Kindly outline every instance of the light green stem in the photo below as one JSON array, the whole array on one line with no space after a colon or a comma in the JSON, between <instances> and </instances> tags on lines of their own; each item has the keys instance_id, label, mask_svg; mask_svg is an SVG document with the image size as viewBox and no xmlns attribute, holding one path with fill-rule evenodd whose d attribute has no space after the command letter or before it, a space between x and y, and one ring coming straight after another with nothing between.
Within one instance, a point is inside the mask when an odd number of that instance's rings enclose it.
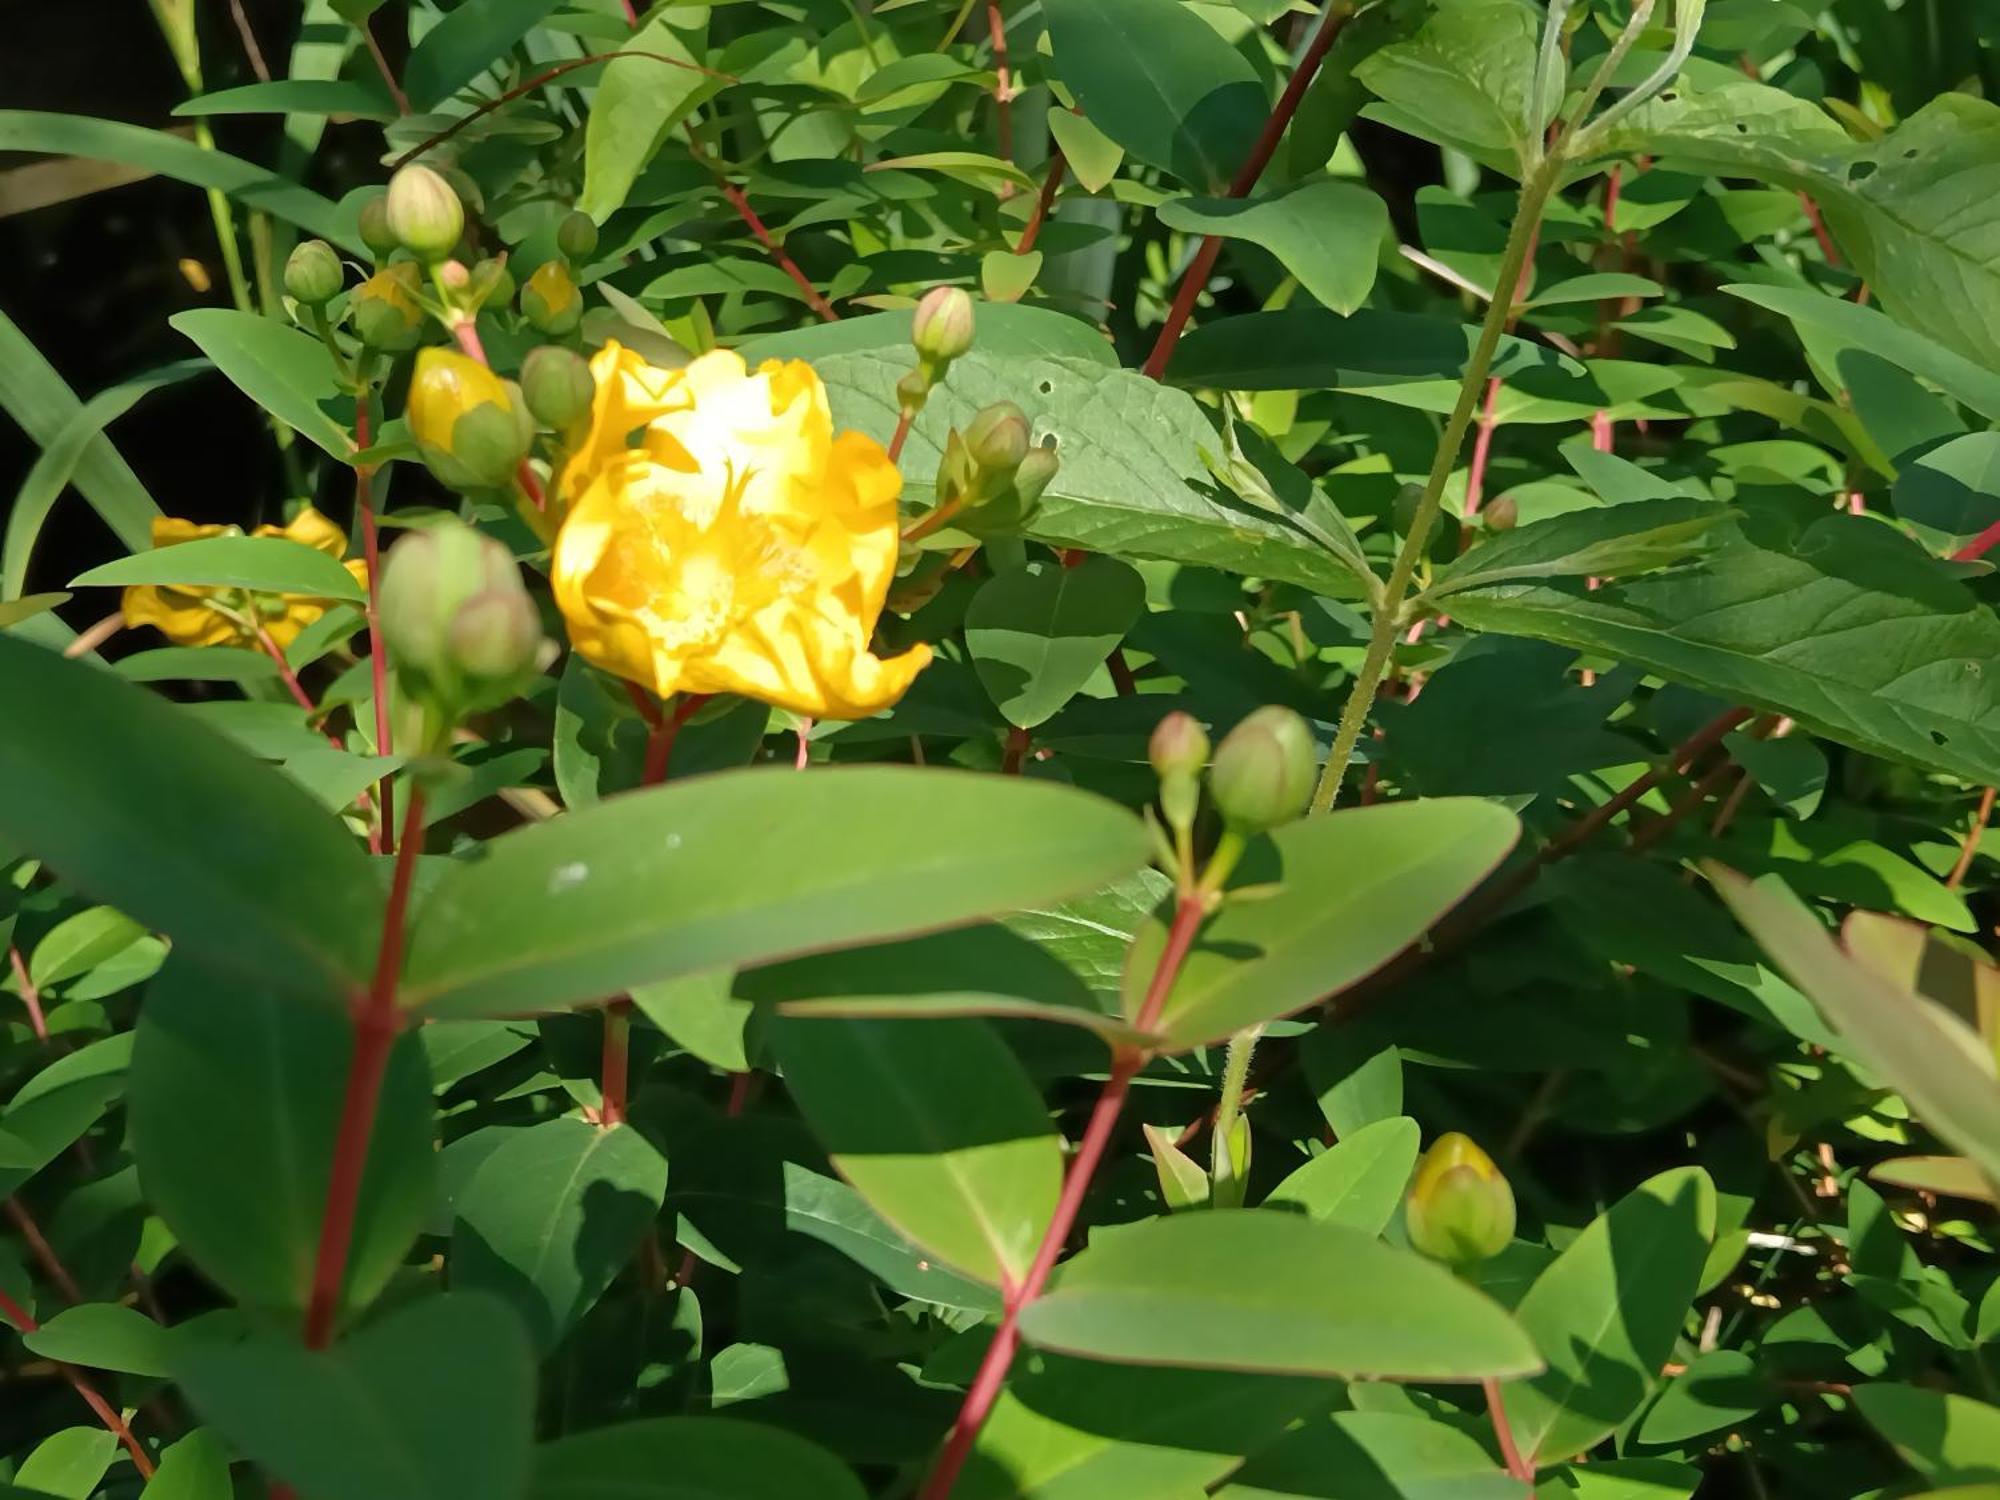
<instances>
[{"instance_id":1,"label":"light green stem","mask_svg":"<svg viewBox=\"0 0 2000 1500\"><path fill-rule=\"evenodd\" d=\"M1219 1184L1236 1176L1240 1168L1233 1155L1233 1144L1252 1058L1263 1029L1260 1024L1234 1034L1228 1043L1220 1097L1212 1134L1212 1182Z\"/></svg>"},{"instance_id":2,"label":"light green stem","mask_svg":"<svg viewBox=\"0 0 2000 1500\"><path fill-rule=\"evenodd\" d=\"M1465 369L1458 398L1441 437L1427 482L1374 614L1369 644L1344 706L1335 739L1311 803L1312 813L1330 812L1338 799L1345 773L1387 667L1408 591L1441 509L1442 496L1484 392L1493 359L1512 315L1521 277L1536 239L1542 214L1561 177L1567 158L1561 147L1532 167L1522 184L1518 208L1480 334Z\"/></svg>"}]
</instances>

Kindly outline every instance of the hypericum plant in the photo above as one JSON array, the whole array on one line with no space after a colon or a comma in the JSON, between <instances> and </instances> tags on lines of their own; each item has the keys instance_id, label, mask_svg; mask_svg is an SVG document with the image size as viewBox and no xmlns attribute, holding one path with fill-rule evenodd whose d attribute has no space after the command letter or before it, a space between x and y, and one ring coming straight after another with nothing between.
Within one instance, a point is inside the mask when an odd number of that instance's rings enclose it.
<instances>
[{"instance_id":1,"label":"hypericum plant","mask_svg":"<svg viewBox=\"0 0 2000 1500\"><path fill-rule=\"evenodd\" d=\"M77 1500L1478 1500L1983 1495L2000 1483L1991 1212L2000 1201L2000 1001L1987 827L2000 783L2000 432L2000 32L1977 9L1826 0L1328 0L1312 15L1250 0L634 8L624 0L313 0L294 23L236 10L244 58L206 56L190 0L154 0L192 132L0 110L0 148L107 160L204 187L219 290L164 322L196 351L83 400L0 315L0 403L37 447L0 539L0 1201L0 1488ZM105 430L141 399L206 373L176 473L134 473ZM271 486L234 489L203 425L242 394L269 420ZM129 552L65 578L43 533L74 489Z\"/></svg>"}]
</instances>

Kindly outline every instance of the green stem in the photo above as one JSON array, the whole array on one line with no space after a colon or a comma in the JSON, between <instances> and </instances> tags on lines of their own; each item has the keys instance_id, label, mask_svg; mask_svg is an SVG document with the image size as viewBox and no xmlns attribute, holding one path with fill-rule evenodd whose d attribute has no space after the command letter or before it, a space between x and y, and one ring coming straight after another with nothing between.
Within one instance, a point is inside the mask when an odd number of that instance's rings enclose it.
<instances>
[{"instance_id":1,"label":"green stem","mask_svg":"<svg viewBox=\"0 0 2000 1500\"><path fill-rule=\"evenodd\" d=\"M1560 148L1536 165L1523 181L1517 212L1478 339L1463 374L1457 402L1449 418L1418 506L1374 613L1370 643L1344 706L1334 742L1311 804L1312 813L1330 812L1338 799L1345 772L1386 670L1406 597L1440 511L1443 494L1484 391L1491 366L1506 327L1512 317L1522 273L1535 242L1542 214L1560 179L1567 157Z\"/></svg>"},{"instance_id":2,"label":"green stem","mask_svg":"<svg viewBox=\"0 0 2000 1500\"><path fill-rule=\"evenodd\" d=\"M1228 1043L1220 1097L1213 1127L1211 1180L1216 1188L1240 1175L1243 1165L1235 1159L1233 1145L1252 1058L1263 1028L1257 1025L1234 1034Z\"/></svg>"}]
</instances>

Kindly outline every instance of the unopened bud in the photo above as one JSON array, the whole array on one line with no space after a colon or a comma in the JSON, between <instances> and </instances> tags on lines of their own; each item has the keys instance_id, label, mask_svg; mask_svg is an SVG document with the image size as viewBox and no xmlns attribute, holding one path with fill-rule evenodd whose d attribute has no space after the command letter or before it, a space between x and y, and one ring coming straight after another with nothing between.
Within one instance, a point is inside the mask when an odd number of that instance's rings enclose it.
<instances>
[{"instance_id":1,"label":"unopened bud","mask_svg":"<svg viewBox=\"0 0 2000 1500\"><path fill-rule=\"evenodd\" d=\"M1164 778L1171 774L1198 774L1207 764L1211 749L1209 737L1200 723L1188 712L1176 710L1160 720L1149 741L1148 758L1156 774Z\"/></svg>"},{"instance_id":2,"label":"unopened bud","mask_svg":"<svg viewBox=\"0 0 2000 1500\"><path fill-rule=\"evenodd\" d=\"M463 292L471 286L471 271L460 261L451 258L438 267L438 281L449 291L456 293Z\"/></svg>"},{"instance_id":3,"label":"unopened bud","mask_svg":"<svg viewBox=\"0 0 2000 1500\"><path fill-rule=\"evenodd\" d=\"M528 354L521 368L521 387L530 412L542 423L561 432L589 415L596 386L588 364L578 353L556 346L539 346Z\"/></svg>"},{"instance_id":4,"label":"unopened bud","mask_svg":"<svg viewBox=\"0 0 2000 1500\"><path fill-rule=\"evenodd\" d=\"M385 259L400 247L400 243L388 220L386 191L373 195L363 203L359 215L359 232L364 244L378 262Z\"/></svg>"},{"instance_id":5,"label":"unopened bud","mask_svg":"<svg viewBox=\"0 0 2000 1500\"><path fill-rule=\"evenodd\" d=\"M519 392L481 363L454 351L433 347L420 352L409 393L406 415L409 430L427 466L445 485L461 490L498 488L509 484L533 437L532 419Z\"/></svg>"},{"instance_id":6,"label":"unopened bud","mask_svg":"<svg viewBox=\"0 0 2000 1500\"><path fill-rule=\"evenodd\" d=\"M1022 520L1032 510L1059 470L1060 462L1054 447L1038 445L1030 449L1014 473L1013 487L1021 503Z\"/></svg>"},{"instance_id":7,"label":"unopened bud","mask_svg":"<svg viewBox=\"0 0 2000 1500\"><path fill-rule=\"evenodd\" d=\"M978 412L965 431L966 446L974 462L982 468L1008 474L1016 470L1028 455L1031 439L1030 423L1021 409L1015 403L1002 401L989 406Z\"/></svg>"},{"instance_id":8,"label":"unopened bud","mask_svg":"<svg viewBox=\"0 0 2000 1500\"><path fill-rule=\"evenodd\" d=\"M974 333L974 313L972 299L966 291L956 287L941 286L932 289L920 301L913 318L912 342L920 358L937 366L937 375L942 376L944 366L971 349Z\"/></svg>"},{"instance_id":9,"label":"unopened bud","mask_svg":"<svg viewBox=\"0 0 2000 1500\"><path fill-rule=\"evenodd\" d=\"M1518 522L1518 504L1511 496L1502 496L1489 503L1483 511L1485 529L1492 531L1512 530Z\"/></svg>"},{"instance_id":10,"label":"unopened bud","mask_svg":"<svg viewBox=\"0 0 2000 1500\"><path fill-rule=\"evenodd\" d=\"M447 721L512 697L538 665L544 647L540 620L507 547L455 518L407 535L389 551L380 587L380 613L384 639L397 664L399 680L413 697L438 709Z\"/></svg>"},{"instance_id":11,"label":"unopened bud","mask_svg":"<svg viewBox=\"0 0 2000 1500\"><path fill-rule=\"evenodd\" d=\"M450 624L447 640L451 661L468 676L484 680L510 680L533 664L542 639L540 620L528 595L518 587L511 589L491 589L467 601Z\"/></svg>"},{"instance_id":12,"label":"unopened bud","mask_svg":"<svg viewBox=\"0 0 2000 1500\"><path fill-rule=\"evenodd\" d=\"M550 260L538 267L521 289L519 302L522 313L535 328L547 334L558 336L571 332L581 320L583 309L582 298L566 266L559 260Z\"/></svg>"},{"instance_id":13,"label":"unopened bud","mask_svg":"<svg viewBox=\"0 0 2000 1500\"><path fill-rule=\"evenodd\" d=\"M418 297L420 274L414 262L402 261L380 269L357 287L349 304L355 330L363 345L377 351L395 353L414 348L422 337L425 315Z\"/></svg>"},{"instance_id":14,"label":"unopened bud","mask_svg":"<svg viewBox=\"0 0 2000 1500\"><path fill-rule=\"evenodd\" d=\"M1489 1156L1467 1136L1453 1131L1439 1138L1421 1159L1407 1197L1405 1219L1410 1244L1424 1255L1457 1266L1471 1265L1495 1256L1512 1242L1516 1223L1516 1206L1511 1187Z\"/></svg>"},{"instance_id":15,"label":"unopened bud","mask_svg":"<svg viewBox=\"0 0 2000 1500\"><path fill-rule=\"evenodd\" d=\"M482 258L471 271L468 301L476 308L490 304L504 305L512 300L515 292L514 278L508 269L506 256Z\"/></svg>"},{"instance_id":16,"label":"unopened bud","mask_svg":"<svg viewBox=\"0 0 2000 1500\"><path fill-rule=\"evenodd\" d=\"M454 250L464 232L464 207L457 192L439 173L419 163L401 167L390 180L386 202L386 218L389 229L402 246L425 261L440 261Z\"/></svg>"},{"instance_id":17,"label":"unopened bud","mask_svg":"<svg viewBox=\"0 0 2000 1500\"><path fill-rule=\"evenodd\" d=\"M1216 750L1209 780L1216 805L1231 826L1243 832L1261 832L1292 820L1302 812L1312 792L1317 749L1310 729L1300 714L1279 706L1266 706L1251 713L1227 734Z\"/></svg>"},{"instance_id":18,"label":"unopened bud","mask_svg":"<svg viewBox=\"0 0 2000 1500\"><path fill-rule=\"evenodd\" d=\"M1400 488L1392 506L1392 516L1398 534L1408 534L1414 525L1424 491L1421 485L1409 482Z\"/></svg>"},{"instance_id":19,"label":"unopened bud","mask_svg":"<svg viewBox=\"0 0 2000 1500\"><path fill-rule=\"evenodd\" d=\"M307 307L320 307L340 292L344 283L344 271L337 253L324 240L312 239L302 242L294 248L285 265L283 279L286 292L298 302Z\"/></svg>"},{"instance_id":20,"label":"unopened bud","mask_svg":"<svg viewBox=\"0 0 2000 1500\"><path fill-rule=\"evenodd\" d=\"M556 233L556 243L563 256L572 261L581 261L594 253L599 241L599 228L591 216L580 211L573 211L559 223Z\"/></svg>"},{"instance_id":21,"label":"unopened bud","mask_svg":"<svg viewBox=\"0 0 2000 1500\"><path fill-rule=\"evenodd\" d=\"M896 389L900 411L913 414L921 412L925 406L933 381L923 369L911 370L899 379Z\"/></svg>"}]
</instances>

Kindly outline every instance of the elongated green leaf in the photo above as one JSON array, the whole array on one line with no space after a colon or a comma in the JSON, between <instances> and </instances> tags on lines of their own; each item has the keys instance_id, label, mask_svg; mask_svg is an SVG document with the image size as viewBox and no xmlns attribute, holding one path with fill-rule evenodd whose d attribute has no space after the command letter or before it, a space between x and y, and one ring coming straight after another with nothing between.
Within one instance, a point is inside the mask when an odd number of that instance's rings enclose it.
<instances>
[{"instance_id":1,"label":"elongated green leaf","mask_svg":"<svg viewBox=\"0 0 2000 1500\"><path fill-rule=\"evenodd\" d=\"M1032 422L1035 438L1054 437L1062 465L1026 527L1030 535L1052 545L1106 552L1128 559L1154 558L1222 568L1336 593L1352 591L1351 571L1298 528L1221 492L1202 454L1222 451L1222 441L1194 399L1130 372L1065 358L999 358L977 352L953 363L949 382L934 391L903 450L906 475L934 475L949 426L965 427L981 407L1005 399L1019 404ZM839 425L857 427L888 442L900 414L894 384L909 369L907 348L818 359ZM927 504L931 485L918 477L905 485L906 494Z\"/></svg>"},{"instance_id":2,"label":"elongated green leaf","mask_svg":"<svg viewBox=\"0 0 2000 1500\"><path fill-rule=\"evenodd\" d=\"M1353 386L1379 387L1390 381L1456 380L1468 357L1477 330L1439 317L1365 309L1347 318L1325 309L1298 308L1224 318L1202 325L1184 338L1168 371L1174 385L1251 391ZM1580 372L1581 366L1549 350L1510 335L1503 338L1492 372L1503 380L1536 369Z\"/></svg>"},{"instance_id":3,"label":"elongated green leaf","mask_svg":"<svg viewBox=\"0 0 2000 1500\"><path fill-rule=\"evenodd\" d=\"M41 707L13 713L0 743L0 836L46 860L66 878L224 971L255 977L282 994L343 1001L370 974L384 897L365 857L335 819L280 774L137 687L34 646L0 637L0 702Z\"/></svg>"},{"instance_id":4,"label":"elongated green leaf","mask_svg":"<svg viewBox=\"0 0 2000 1500\"><path fill-rule=\"evenodd\" d=\"M1303 1428L1256 1455L1230 1483L1216 1492L1216 1500L1526 1500L1527 1488L1504 1472L1476 1439L1458 1428L1428 1417L1389 1412L1339 1412L1327 1423Z\"/></svg>"},{"instance_id":5,"label":"elongated green leaf","mask_svg":"<svg viewBox=\"0 0 2000 1500\"><path fill-rule=\"evenodd\" d=\"M1048 720L1097 673L1145 608L1144 583L1131 567L1112 558L1092 557L1073 567L1039 560L996 575L983 585L965 612L966 647L984 686L1009 722L1030 729Z\"/></svg>"},{"instance_id":6,"label":"elongated green leaf","mask_svg":"<svg viewBox=\"0 0 2000 1500\"><path fill-rule=\"evenodd\" d=\"M602 1130L579 1119L563 1118L519 1131L488 1156L453 1201L456 1214L451 1258L454 1288L492 1292L512 1304L544 1350L550 1349L583 1316L630 1261L638 1242L654 1223L667 1186L667 1163L641 1134L626 1125Z\"/></svg>"},{"instance_id":7,"label":"elongated green leaf","mask_svg":"<svg viewBox=\"0 0 2000 1500\"><path fill-rule=\"evenodd\" d=\"M892 768L835 768L802 777L768 770L727 773L633 794L488 843L479 858L447 872L417 915L406 968L405 1003L435 1015L509 1014L603 998L638 984L730 964L743 964L919 931L1094 887L1133 869L1145 859L1145 837L1136 819L1113 804L1064 788L1003 778Z\"/></svg>"},{"instance_id":8,"label":"elongated green leaf","mask_svg":"<svg viewBox=\"0 0 2000 1500\"><path fill-rule=\"evenodd\" d=\"M246 114L326 115L385 121L397 118L397 107L384 90L371 81L287 78L213 91L185 101L172 111L178 118Z\"/></svg>"},{"instance_id":9,"label":"elongated green leaf","mask_svg":"<svg viewBox=\"0 0 2000 1500\"><path fill-rule=\"evenodd\" d=\"M1640 1441L1649 1444L1675 1444L1743 1422L1776 1398L1775 1387L1758 1375L1753 1358L1737 1349L1714 1349L1699 1356L1667 1386L1656 1403L1648 1411L1639 1428Z\"/></svg>"},{"instance_id":10,"label":"elongated green leaf","mask_svg":"<svg viewBox=\"0 0 2000 1500\"><path fill-rule=\"evenodd\" d=\"M1451 613L1477 628L1523 635L1598 652L1736 703L1790 715L1811 731L1876 754L1984 782L2000 780L2000 683L1988 665L2000 657L2000 621L1942 566L1888 528L1848 516L1827 516L1810 504L1757 508L1732 532L1720 532L1700 563L1590 592L1583 583L1509 584L1463 590L1452 597Z\"/></svg>"},{"instance_id":11,"label":"elongated green leaf","mask_svg":"<svg viewBox=\"0 0 2000 1500\"><path fill-rule=\"evenodd\" d=\"M65 1310L22 1339L28 1348L45 1357L80 1366L162 1378L171 1374L173 1365L173 1340L168 1330L138 1310L110 1303L85 1303Z\"/></svg>"},{"instance_id":12,"label":"elongated green leaf","mask_svg":"<svg viewBox=\"0 0 2000 1500\"><path fill-rule=\"evenodd\" d=\"M1866 1419L1924 1479L1937 1484L2000 1480L2000 1408L1960 1395L1908 1385L1876 1382L1855 1387L1854 1402Z\"/></svg>"},{"instance_id":13,"label":"elongated green leaf","mask_svg":"<svg viewBox=\"0 0 2000 1500\"><path fill-rule=\"evenodd\" d=\"M1418 1122L1404 1115L1367 1124L1291 1173L1264 1199L1265 1208L1297 1208L1310 1218L1380 1235L1395 1214L1415 1166L1422 1141Z\"/></svg>"},{"instance_id":14,"label":"elongated green leaf","mask_svg":"<svg viewBox=\"0 0 2000 1500\"><path fill-rule=\"evenodd\" d=\"M702 8L668 8L657 11L634 36L628 52L651 54L655 57L630 56L613 61L604 70L585 128L583 189L577 206L600 222L623 206L634 182L664 143L669 133L718 87L718 82L694 66L705 43L707 16Z\"/></svg>"},{"instance_id":15,"label":"elongated green leaf","mask_svg":"<svg viewBox=\"0 0 2000 1500\"><path fill-rule=\"evenodd\" d=\"M1058 74L1093 125L1138 160L1169 171L1197 191L1220 192L1242 168L1267 114L1267 98L1249 62L1196 14L1174 0L1051 0L1046 9Z\"/></svg>"},{"instance_id":16,"label":"elongated green leaf","mask_svg":"<svg viewBox=\"0 0 2000 1500\"><path fill-rule=\"evenodd\" d=\"M803 1438L771 1426L724 1417L665 1417L616 1425L562 1439L537 1449L528 1500L807 1500L863 1500L865 1492L852 1473L831 1454Z\"/></svg>"},{"instance_id":17,"label":"elongated green leaf","mask_svg":"<svg viewBox=\"0 0 2000 1500\"><path fill-rule=\"evenodd\" d=\"M304 544L280 537L217 536L156 548L91 569L71 582L73 587L121 586L139 584L214 586L364 602L367 593L348 570L326 554Z\"/></svg>"},{"instance_id":18,"label":"elongated green leaf","mask_svg":"<svg viewBox=\"0 0 2000 1500\"><path fill-rule=\"evenodd\" d=\"M529 1344L506 1306L486 1296L453 1292L403 1307L323 1352L306 1351L290 1333L260 1333L239 1344L204 1343L183 1351L177 1380L196 1408L245 1455L304 1494L338 1500L523 1500L530 1476L535 1374ZM450 1376L442 1379L440 1356L448 1351Z\"/></svg>"},{"instance_id":19,"label":"elongated green leaf","mask_svg":"<svg viewBox=\"0 0 2000 1500\"><path fill-rule=\"evenodd\" d=\"M1453 1381L1529 1374L1541 1366L1528 1337L1496 1304L1440 1267L1355 1230L1261 1209L1186 1213L1105 1232L1060 1271L1051 1289L1021 1315L1022 1334L1037 1346L1102 1361L1354 1378L1376 1376Z\"/></svg>"},{"instance_id":20,"label":"elongated green leaf","mask_svg":"<svg viewBox=\"0 0 2000 1500\"><path fill-rule=\"evenodd\" d=\"M1530 525L1484 537L1463 556L1441 569L1423 597L1435 601L1463 589L1528 579L1599 576L1626 578L1681 562L1696 552L1709 532L1736 517L1730 506L1692 499L1664 498L1574 511Z\"/></svg>"},{"instance_id":21,"label":"elongated green leaf","mask_svg":"<svg viewBox=\"0 0 2000 1500\"><path fill-rule=\"evenodd\" d=\"M102 1039L47 1066L23 1085L0 1116L0 1136L5 1136L5 1160L0 1160L0 1192L11 1194L80 1139L124 1092L133 1039L127 1033Z\"/></svg>"},{"instance_id":22,"label":"elongated green leaf","mask_svg":"<svg viewBox=\"0 0 2000 1500\"><path fill-rule=\"evenodd\" d=\"M177 136L111 120L25 110L0 110L0 150L75 156L116 162L220 192L360 255L364 251L352 213L285 178L239 158L203 148Z\"/></svg>"},{"instance_id":23,"label":"elongated green leaf","mask_svg":"<svg viewBox=\"0 0 2000 1500\"><path fill-rule=\"evenodd\" d=\"M16 495L7 520L4 546L0 546L0 599L16 599L24 587L31 554L49 512L107 426L128 411L148 393L209 369L207 360L180 361L119 384L93 396L60 429L45 446Z\"/></svg>"},{"instance_id":24,"label":"elongated green leaf","mask_svg":"<svg viewBox=\"0 0 2000 1500\"><path fill-rule=\"evenodd\" d=\"M831 1019L783 1020L771 1032L790 1091L837 1168L888 1222L948 1265L997 1287L1022 1282L1054 1212L1063 1177L1063 1149L1035 1087L996 1033L978 1019L892 1021Z\"/></svg>"},{"instance_id":25,"label":"elongated green leaf","mask_svg":"<svg viewBox=\"0 0 2000 1500\"><path fill-rule=\"evenodd\" d=\"M203 1272L242 1303L267 1313L296 1314L307 1304L354 1033L344 1013L298 1005L200 968L177 952L149 991L136 1030L129 1111L134 1148L149 1202ZM397 1042L383 1083L347 1268L345 1306L363 1308L394 1271L425 1220L432 1194L434 1117L422 1049L413 1034Z\"/></svg>"},{"instance_id":26,"label":"elongated green leaf","mask_svg":"<svg viewBox=\"0 0 2000 1500\"><path fill-rule=\"evenodd\" d=\"M496 64L558 4L560 0L464 0L435 25L411 52L402 81L414 108L431 109Z\"/></svg>"},{"instance_id":27,"label":"elongated green leaf","mask_svg":"<svg viewBox=\"0 0 2000 1500\"><path fill-rule=\"evenodd\" d=\"M1548 1363L1548 1370L1509 1390L1506 1407L1520 1451L1549 1464L1585 1451L1617 1427L1646 1399L1681 1330L1715 1231L1715 1187L1699 1168L1682 1168L1651 1178L1591 1223L1537 1279L1515 1312Z\"/></svg>"},{"instance_id":28,"label":"elongated green leaf","mask_svg":"<svg viewBox=\"0 0 2000 1500\"><path fill-rule=\"evenodd\" d=\"M169 320L171 326L194 342L222 372L259 405L338 460L346 461L357 451L344 425L330 414L333 409L351 407L351 398L345 396L329 350L316 337L261 315L222 308L202 308L180 313Z\"/></svg>"},{"instance_id":29,"label":"elongated green leaf","mask_svg":"<svg viewBox=\"0 0 2000 1500\"><path fill-rule=\"evenodd\" d=\"M32 620L59 607L73 597L70 593L57 591L37 594L0 601L0 630L5 630Z\"/></svg>"},{"instance_id":30,"label":"elongated green leaf","mask_svg":"<svg viewBox=\"0 0 2000 1500\"><path fill-rule=\"evenodd\" d=\"M1158 210L1162 222L1187 233L1220 236L1252 242L1271 252L1317 302L1342 315L1354 313L1367 299L1375 280L1382 244L1390 229L1387 208L1374 192L1358 184L1329 179L1312 179L1266 196L1249 199L1185 198L1167 200Z\"/></svg>"},{"instance_id":31,"label":"elongated green leaf","mask_svg":"<svg viewBox=\"0 0 2000 1500\"><path fill-rule=\"evenodd\" d=\"M1284 827L1248 855L1236 876L1239 884L1281 883L1281 889L1265 898L1230 904L1203 926L1164 1007L1157 1029L1175 1051L1201 1046L1334 995L1371 973L1417 939L1485 878L1518 838L1519 826L1512 814L1492 803L1469 798L1447 798L1354 809ZM1165 944L1165 929L1157 917L1136 937L1124 981L1126 1015L1135 1018Z\"/></svg>"},{"instance_id":32,"label":"elongated green leaf","mask_svg":"<svg viewBox=\"0 0 2000 1500\"><path fill-rule=\"evenodd\" d=\"M1534 80L1538 29L1535 11L1512 0L1446 0L1415 36L1383 47L1356 67L1355 76L1396 111L1397 121L1432 140L1518 155L1547 126L1548 118L1529 119L1530 95ZM1544 109L1554 109L1563 92L1560 79L1544 100Z\"/></svg>"}]
</instances>

